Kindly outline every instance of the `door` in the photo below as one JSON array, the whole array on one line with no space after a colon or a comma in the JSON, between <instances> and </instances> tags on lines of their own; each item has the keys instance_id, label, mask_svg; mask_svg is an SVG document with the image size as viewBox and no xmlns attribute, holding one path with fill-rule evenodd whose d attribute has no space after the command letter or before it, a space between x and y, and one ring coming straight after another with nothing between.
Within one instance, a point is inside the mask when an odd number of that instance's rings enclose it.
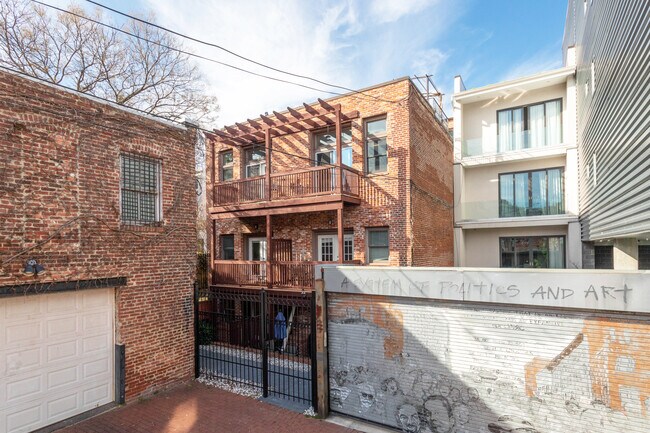
<instances>
[{"instance_id":1,"label":"door","mask_svg":"<svg viewBox=\"0 0 650 433\"><path fill-rule=\"evenodd\" d=\"M114 401L114 294L112 289L96 289L76 292L48 294L0 299L0 432L26 432L44 427Z\"/></svg>"},{"instance_id":2,"label":"door","mask_svg":"<svg viewBox=\"0 0 650 433\"><path fill-rule=\"evenodd\" d=\"M318 235L318 261L331 261L333 262L338 261L339 257L338 236L335 234L328 234L326 235ZM353 234L344 234L344 261L349 261L353 260Z\"/></svg>"},{"instance_id":3,"label":"door","mask_svg":"<svg viewBox=\"0 0 650 433\"><path fill-rule=\"evenodd\" d=\"M266 238L262 237L257 237L253 238L249 238L248 247L248 260L255 261L266 261Z\"/></svg>"},{"instance_id":4,"label":"door","mask_svg":"<svg viewBox=\"0 0 650 433\"><path fill-rule=\"evenodd\" d=\"M248 239L248 260L259 262L263 262L267 260L266 247L267 243L265 237L253 237ZM266 276L266 264L254 264L252 268L251 280L255 282L259 282L264 280Z\"/></svg>"}]
</instances>

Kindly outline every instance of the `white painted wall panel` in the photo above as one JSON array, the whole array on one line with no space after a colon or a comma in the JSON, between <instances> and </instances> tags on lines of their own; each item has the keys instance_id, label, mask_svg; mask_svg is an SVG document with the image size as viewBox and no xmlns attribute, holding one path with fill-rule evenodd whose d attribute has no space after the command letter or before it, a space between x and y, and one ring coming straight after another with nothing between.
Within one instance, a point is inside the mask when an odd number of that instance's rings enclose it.
<instances>
[{"instance_id":1,"label":"white painted wall panel","mask_svg":"<svg viewBox=\"0 0 650 433\"><path fill-rule=\"evenodd\" d=\"M650 432L650 317L598 312L562 311L529 307L515 307L355 294L328 293L328 339L330 374L330 402L332 410L414 432L524 432L529 433Z\"/></svg>"},{"instance_id":2,"label":"white painted wall panel","mask_svg":"<svg viewBox=\"0 0 650 433\"><path fill-rule=\"evenodd\" d=\"M51 294L14 298L0 299L0 432L27 432L59 421L110 402L114 400L113 380L114 326L114 298L112 288L71 293Z\"/></svg>"}]
</instances>

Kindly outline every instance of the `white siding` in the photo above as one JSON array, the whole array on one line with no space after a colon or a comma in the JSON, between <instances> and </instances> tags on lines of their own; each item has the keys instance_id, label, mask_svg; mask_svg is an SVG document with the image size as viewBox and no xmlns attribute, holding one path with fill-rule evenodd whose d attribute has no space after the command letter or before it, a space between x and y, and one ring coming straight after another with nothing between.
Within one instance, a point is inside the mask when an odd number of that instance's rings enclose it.
<instances>
[{"instance_id":1,"label":"white siding","mask_svg":"<svg viewBox=\"0 0 650 433\"><path fill-rule=\"evenodd\" d=\"M650 231L650 103L650 2L646 0L612 1L586 1L586 15L583 0L570 0L565 35L565 48L575 43L577 56L578 134L580 177L580 203L583 241L630 236Z\"/></svg>"}]
</instances>

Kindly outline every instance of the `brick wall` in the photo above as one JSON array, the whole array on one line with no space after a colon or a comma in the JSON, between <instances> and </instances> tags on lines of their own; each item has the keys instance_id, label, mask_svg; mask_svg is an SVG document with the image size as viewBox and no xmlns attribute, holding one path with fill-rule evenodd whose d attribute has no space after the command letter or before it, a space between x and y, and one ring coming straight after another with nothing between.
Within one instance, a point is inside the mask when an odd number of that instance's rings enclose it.
<instances>
[{"instance_id":1,"label":"brick wall","mask_svg":"<svg viewBox=\"0 0 650 433\"><path fill-rule=\"evenodd\" d=\"M422 99L408 79L402 79L364 91L368 96L350 95L330 100L331 104L341 104L343 113L358 110L361 116L351 122L353 159L353 168L364 173L364 120L384 115L387 119L388 169L386 173L370 174L363 178L360 186L361 204L357 206L346 206L343 215L345 229L354 233L354 259L366 263L366 229L374 227L389 227L390 265L434 264L445 265L453 263L452 222L451 210L438 203L451 204L452 170L450 138L435 121L432 112L422 105ZM276 216L272 219L274 238L292 239L293 260L316 260L314 244L315 233L336 232L336 211ZM313 157L313 136L309 133L298 133L273 139L273 173L310 167ZM235 259L244 259L246 236L265 236L265 224L263 218L216 220L215 226L217 234L235 234ZM244 150L234 147L234 179L244 178ZM219 155L232 147L214 141L208 150L213 153L216 166L214 178L220 180ZM441 236L421 241L432 244L415 248L419 241L414 238L414 229L418 230L417 236L423 236L425 232L436 232ZM411 205L413 189L426 198L419 198L416 206ZM208 179L212 179L212 161L208 161ZM208 201L212 200L212 186L208 185ZM416 164L408 161L417 153L419 158ZM435 176L436 181L424 182L430 176ZM417 176L411 178L411 171L415 167ZM217 235L217 259L220 246ZM419 153L435 153L429 157Z\"/></svg>"},{"instance_id":2,"label":"brick wall","mask_svg":"<svg viewBox=\"0 0 650 433\"><path fill-rule=\"evenodd\" d=\"M194 187L194 131L149 119L82 96L0 71L0 286L14 286L37 282L79 280L122 276L127 278L127 286L115 289L116 303L116 342L126 345L126 397L132 399L179 380L189 378L193 371L193 332L192 281L194 277L196 254L196 197ZM163 222L160 226L137 229L120 224L120 154L125 152L148 156L161 161ZM41 277L21 275L26 259L34 257L49 271Z\"/></svg>"},{"instance_id":3,"label":"brick wall","mask_svg":"<svg viewBox=\"0 0 650 433\"><path fill-rule=\"evenodd\" d=\"M453 147L449 135L439 123L433 121L430 107L421 97L411 98L410 109L410 130L411 150L410 154L411 174L411 219L413 227L413 266L453 266Z\"/></svg>"}]
</instances>

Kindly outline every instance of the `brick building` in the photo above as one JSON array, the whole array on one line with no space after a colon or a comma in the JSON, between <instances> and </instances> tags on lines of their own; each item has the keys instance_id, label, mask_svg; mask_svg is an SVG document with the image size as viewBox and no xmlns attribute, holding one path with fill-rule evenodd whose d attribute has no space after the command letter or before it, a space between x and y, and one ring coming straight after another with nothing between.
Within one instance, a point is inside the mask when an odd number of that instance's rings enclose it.
<instances>
[{"instance_id":1,"label":"brick building","mask_svg":"<svg viewBox=\"0 0 650 433\"><path fill-rule=\"evenodd\" d=\"M224 287L312 288L313 266L320 262L342 262L368 265L453 266L453 147L440 106L427 100L410 78L402 78L353 93L249 120L210 134L212 156L208 164L208 177L214 185L208 189L208 206L212 221L213 284Z\"/></svg>"},{"instance_id":2,"label":"brick building","mask_svg":"<svg viewBox=\"0 0 650 433\"><path fill-rule=\"evenodd\" d=\"M126 402L193 375L193 329L192 286L196 257L196 199L194 181L194 142L196 131L147 116L61 88L0 71L0 310L0 431L28 431L47 425L120 399L124 391ZM126 357L122 368L119 363L122 346ZM115 385L116 379L124 379L124 386Z\"/></svg>"}]
</instances>

